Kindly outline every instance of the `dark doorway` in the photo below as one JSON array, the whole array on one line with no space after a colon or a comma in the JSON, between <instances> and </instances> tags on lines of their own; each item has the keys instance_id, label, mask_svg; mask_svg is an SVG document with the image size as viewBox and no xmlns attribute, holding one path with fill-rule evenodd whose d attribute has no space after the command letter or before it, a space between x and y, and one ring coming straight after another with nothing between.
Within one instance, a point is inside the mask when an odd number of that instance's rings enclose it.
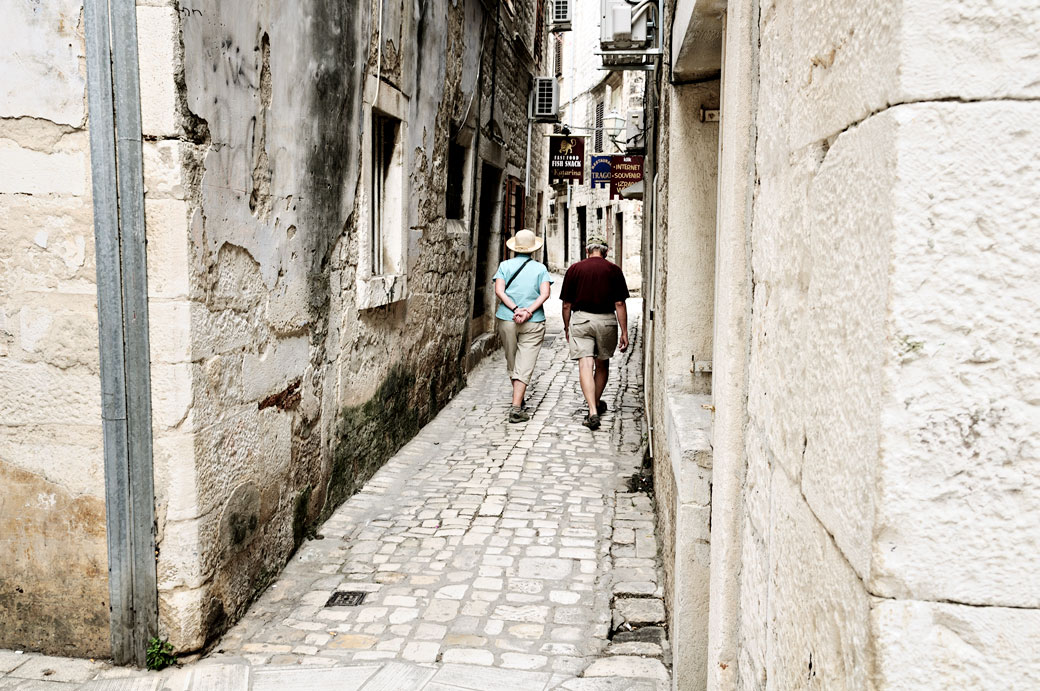
<instances>
[{"instance_id":1,"label":"dark doorway","mask_svg":"<svg viewBox=\"0 0 1040 691\"><path fill-rule=\"evenodd\" d=\"M476 260L472 318L481 318L486 314L491 241L496 214L501 174L499 170L488 164L484 163L481 170L480 199L478 226L476 230Z\"/></svg>"},{"instance_id":2,"label":"dark doorway","mask_svg":"<svg viewBox=\"0 0 1040 691\"><path fill-rule=\"evenodd\" d=\"M569 222L569 205L564 203L562 217L563 231L562 235L563 239L563 257L564 269L569 265L570 249L570 245L569 241L570 237Z\"/></svg>"},{"instance_id":3,"label":"dark doorway","mask_svg":"<svg viewBox=\"0 0 1040 691\"><path fill-rule=\"evenodd\" d=\"M577 208L578 219L579 245L578 250L578 254L580 257L584 257L585 248L587 244L587 210L585 206L581 206Z\"/></svg>"},{"instance_id":4,"label":"dark doorway","mask_svg":"<svg viewBox=\"0 0 1040 691\"><path fill-rule=\"evenodd\" d=\"M613 248L615 255L615 262L618 266L623 268L623 245L624 247L623 234L624 227L623 220L623 212L618 211L615 215L614 231L615 235L615 247Z\"/></svg>"}]
</instances>

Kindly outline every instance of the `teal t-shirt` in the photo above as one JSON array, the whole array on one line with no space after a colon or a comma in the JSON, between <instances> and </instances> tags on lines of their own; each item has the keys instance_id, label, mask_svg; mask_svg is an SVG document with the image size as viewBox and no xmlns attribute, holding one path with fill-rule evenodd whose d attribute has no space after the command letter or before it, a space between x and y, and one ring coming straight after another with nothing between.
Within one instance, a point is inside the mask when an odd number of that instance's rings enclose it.
<instances>
[{"instance_id":1,"label":"teal t-shirt","mask_svg":"<svg viewBox=\"0 0 1040 691\"><path fill-rule=\"evenodd\" d=\"M525 307L535 302L540 295L540 285L545 282L553 282L547 269L541 262L531 261L508 287L505 292L519 307ZM527 260L529 255L519 254L513 258L502 262L492 280L503 279L507 283ZM513 312L500 302L496 312L496 317L505 320L510 320L513 316ZM544 310L540 307L532 316L530 322L541 322L545 320Z\"/></svg>"}]
</instances>

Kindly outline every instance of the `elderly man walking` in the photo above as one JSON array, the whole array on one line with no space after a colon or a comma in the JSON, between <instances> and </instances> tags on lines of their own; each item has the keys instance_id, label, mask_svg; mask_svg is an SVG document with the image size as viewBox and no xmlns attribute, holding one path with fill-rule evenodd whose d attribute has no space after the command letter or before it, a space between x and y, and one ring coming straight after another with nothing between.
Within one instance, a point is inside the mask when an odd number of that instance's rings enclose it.
<instances>
[{"instance_id":1,"label":"elderly man walking","mask_svg":"<svg viewBox=\"0 0 1040 691\"><path fill-rule=\"evenodd\" d=\"M592 431L600 427L600 417L608 408L601 398L609 377L609 359L619 345L622 352L628 348L628 331L626 301L630 294L622 270L606 259L608 249L605 239L594 235L588 240L586 248L587 258L571 266L565 275L561 293L565 334L570 346L570 358L578 361L580 383L589 411L582 423ZM617 334L620 325L620 342Z\"/></svg>"}]
</instances>

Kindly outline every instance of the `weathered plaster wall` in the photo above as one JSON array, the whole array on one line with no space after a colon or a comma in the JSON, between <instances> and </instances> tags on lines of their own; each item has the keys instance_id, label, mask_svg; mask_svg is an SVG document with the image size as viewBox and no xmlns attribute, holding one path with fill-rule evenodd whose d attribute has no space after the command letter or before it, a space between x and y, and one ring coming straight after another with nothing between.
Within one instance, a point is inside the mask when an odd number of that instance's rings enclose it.
<instances>
[{"instance_id":1,"label":"weathered plaster wall","mask_svg":"<svg viewBox=\"0 0 1040 691\"><path fill-rule=\"evenodd\" d=\"M382 56L378 56L378 4L355 6L317 0L303 4L222 2L181 11L185 103L196 124L198 155L183 160L189 184L191 340L189 420L193 421L193 468L183 474L194 503L165 529L184 558L163 574L164 622L180 650L196 649L236 619L323 515L327 515L447 401L465 380L462 361L470 306L468 233L450 229L444 217L448 136L462 127L475 95L482 12L477 2L384 3ZM406 198L403 233L404 260L391 301L358 297L374 285L367 263L370 204L364 175L370 108L386 109L392 102L402 121ZM525 131L527 78L498 80L496 115L508 132ZM510 136L505 145L507 165L522 175L527 140ZM503 76L521 72L508 58L511 41L501 41L498 68ZM376 68L385 78L376 94Z\"/></svg>"},{"instance_id":2,"label":"weathered plaster wall","mask_svg":"<svg viewBox=\"0 0 1040 691\"><path fill-rule=\"evenodd\" d=\"M6 47L0 58L4 78L0 93L0 302L0 508L0 647L19 647L61 654L106 655L109 649L107 565L94 258L86 107L82 13L78 0L9 4L0 37Z\"/></svg>"}]
</instances>

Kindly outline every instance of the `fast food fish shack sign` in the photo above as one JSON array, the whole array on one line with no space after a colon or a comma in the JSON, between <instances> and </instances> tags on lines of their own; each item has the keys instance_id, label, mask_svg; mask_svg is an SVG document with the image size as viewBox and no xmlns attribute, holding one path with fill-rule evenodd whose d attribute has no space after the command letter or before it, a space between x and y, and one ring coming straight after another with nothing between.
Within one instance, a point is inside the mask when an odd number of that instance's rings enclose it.
<instances>
[{"instance_id":1,"label":"fast food fish shack sign","mask_svg":"<svg viewBox=\"0 0 1040 691\"><path fill-rule=\"evenodd\" d=\"M630 186L643 180L644 156L613 156L611 163L611 175L610 198L619 200L623 191Z\"/></svg>"},{"instance_id":2,"label":"fast food fish shack sign","mask_svg":"<svg viewBox=\"0 0 1040 691\"><path fill-rule=\"evenodd\" d=\"M549 145L549 174L551 183L562 183L575 182L581 185L584 181L584 137L572 135L551 135Z\"/></svg>"}]
</instances>

